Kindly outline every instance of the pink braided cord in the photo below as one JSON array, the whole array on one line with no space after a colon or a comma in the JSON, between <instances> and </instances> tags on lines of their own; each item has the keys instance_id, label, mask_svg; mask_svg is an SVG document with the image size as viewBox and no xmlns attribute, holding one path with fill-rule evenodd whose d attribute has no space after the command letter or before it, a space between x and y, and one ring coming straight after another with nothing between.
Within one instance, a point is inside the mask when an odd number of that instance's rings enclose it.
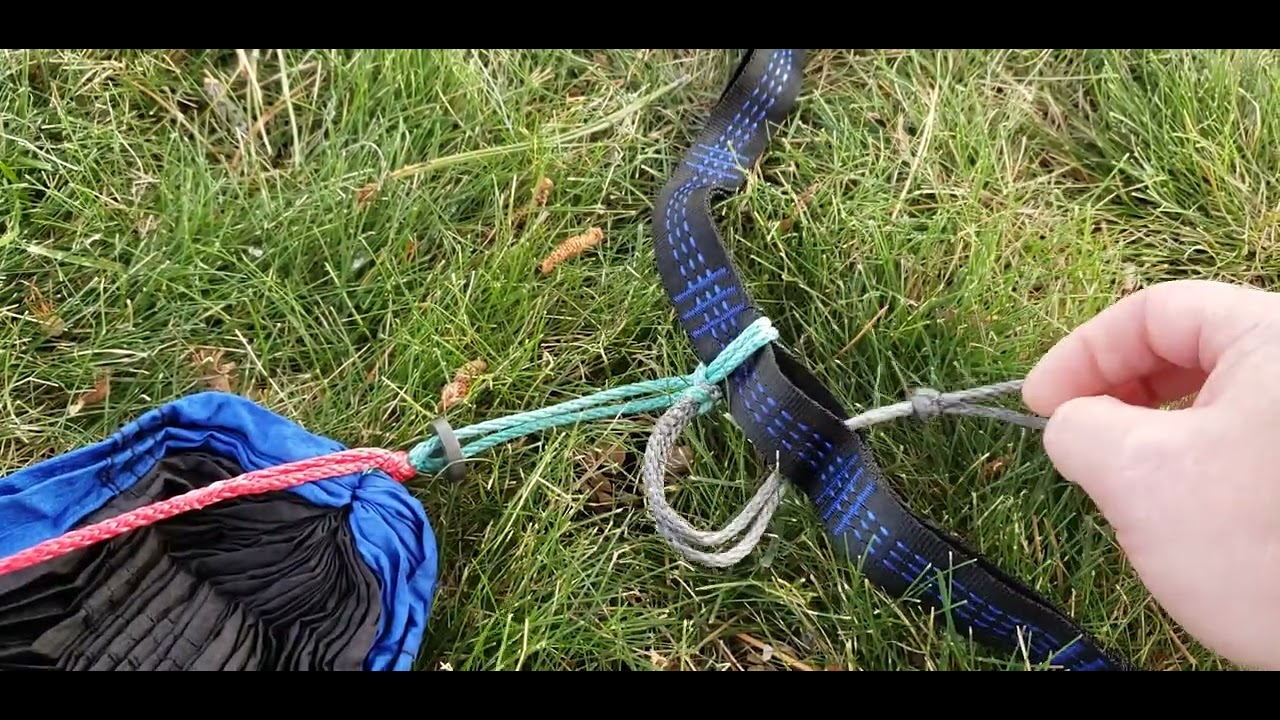
<instances>
[{"instance_id":1,"label":"pink braided cord","mask_svg":"<svg viewBox=\"0 0 1280 720\"><path fill-rule=\"evenodd\" d=\"M228 499L286 489L308 482L361 472L373 468L382 469L398 482L404 482L416 475L416 469L409 463L407 452L373 448L356 448L249 472L190 491L184 494L148 505L50 539L0 560L0 576L24 569L189 511L198 510Z\"/></svg>"}]
</instances>

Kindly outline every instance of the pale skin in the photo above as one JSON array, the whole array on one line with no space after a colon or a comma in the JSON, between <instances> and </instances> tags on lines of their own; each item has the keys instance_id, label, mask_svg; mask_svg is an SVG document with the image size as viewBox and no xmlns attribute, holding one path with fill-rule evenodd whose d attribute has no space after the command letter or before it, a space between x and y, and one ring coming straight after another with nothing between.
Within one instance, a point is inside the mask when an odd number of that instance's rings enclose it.
<instances>
[{"instance_id":1,"label":"pale skin","mask_svg":"<svg viewBox=\"0 0 1280 720\"><path fill-rule=\"evenodd\" d=\"M1117 540L1151 594L1178 623L1207 647L1242 667L1280 670L1280 295L1246 287L1203 281L1177 281L1152 286L1119 301L1066 336L1043 357L1024 382L1023 400L1031 410L1050 418L1043 437L1046 452L1063 477L1083 488L1115 531ZM1164 410L1160 406L1194 394L1196 399L1182 409Z\"/></svg>"}]
</instances>

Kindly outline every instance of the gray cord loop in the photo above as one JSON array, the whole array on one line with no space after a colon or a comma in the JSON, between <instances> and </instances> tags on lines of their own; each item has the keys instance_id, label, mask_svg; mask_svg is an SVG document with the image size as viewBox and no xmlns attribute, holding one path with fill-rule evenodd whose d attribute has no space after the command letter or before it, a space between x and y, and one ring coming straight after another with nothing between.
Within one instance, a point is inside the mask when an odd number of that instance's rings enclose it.
<instances>
[{"instance_id":1,"label":"gray cord loop","mask_svg":"<svg viewBox=\"0 0 1280 720\"><path fill-rule=\"evenodd\" d=\"M657 421L647 444L642 470L646 502L660 535L685 558L707 567L725 568L734 565L750 554L759 541L777 509L787 484L775 468L743 509L720 531L703 531L696 529L666 503L665 482L667 461L679 436L698 415L700 400L686 396L667 410ZM944 394L928 388L917 389L903 402L870 410L843 422L854 431L885 421L907 417L925 421L946 414L996 419L1033 430L1043 430L1047 419L1007 409L976 404L1019 391L1024 383L1022 379ZM710 551L697 549L694 545L715 549L740 535L738 542L727 549ZM720 389L706 386L716 401L721 397Z\"/></svg>"},{"instance_id":2,"label":"gray cord loop","mask_svg":"<svg viewBox=\"0 0 1280 720\"><path fill-rule=\"evenodd\" d=\"M738 563L750 553L763 534L785 491L785 484L777 471L772 472L744 508L723 529L716 531L699 531L670 507L665 496L665 483L667 460L678 438L698 414L700 401L694 397L685 397L668 409L658 420L647 444L642 471L646 501L660 535L687 559L708 567L724 568ZM727 549L709 551L697 549L694 544L713 549L742 534L741 540ZM712 395L718 399L720 390L712 387Z\"/></svg>"}]
</instances>

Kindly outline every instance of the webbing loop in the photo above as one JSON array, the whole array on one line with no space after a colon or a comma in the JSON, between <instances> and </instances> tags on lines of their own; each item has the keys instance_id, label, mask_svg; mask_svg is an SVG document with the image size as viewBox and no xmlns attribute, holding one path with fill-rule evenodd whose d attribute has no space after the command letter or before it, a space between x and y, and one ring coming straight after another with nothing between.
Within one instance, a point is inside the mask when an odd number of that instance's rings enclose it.
<instances>
[{"instance_id":1,"label":"webbing loop","mask_svg":"<svg viewBox=\"0 0 1280 720\"><path fill-rule=\"evenodd\" d=\"M804 491L835 546L867 579L894 597L918 596L928 607L949 612L956 628L989 647L1007 651L1036 663L1050 663L1077 670L1130 669L1051 603L1005 573L960 541L911 511L896 494L856 429L845 424L848 414L834 394L782 346L771 343L728 375L724 389L730 414L762 459ZM738 192L763 155L773 128L788 117L799 95L805 56L803 49L748 50L701 128L654 202L652 225L656 266L671 305L699 357L709 361L761 315L724 246L708 210L711 198ZM888 412L884 418L945 412L994 417L990 408L975 409L968 398L930 397L925 393ZM1039 418L1002 416L1027 428L1041 425Z\"/></svg>"}]
</instances>

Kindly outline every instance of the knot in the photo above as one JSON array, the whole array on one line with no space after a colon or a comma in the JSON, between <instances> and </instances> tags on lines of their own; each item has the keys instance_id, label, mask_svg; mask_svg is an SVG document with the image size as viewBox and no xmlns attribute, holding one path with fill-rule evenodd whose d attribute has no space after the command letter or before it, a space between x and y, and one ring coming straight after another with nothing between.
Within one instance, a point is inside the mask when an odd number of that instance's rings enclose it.
<instances>
[{"instance_id":1,"label":"knot","mask_svg":"<svg viewBox=\"0 0 1280 720\"><path fill-rule=\"evenodd\" d=\"M913 392L909 399L912 415L921 420L927 421L943 413L945 409L942 403L942 394L936 390L929 388L919 388Z\"/></svg>"},{"instance_id":2,"label":"knot","mask_svg":"<svg viewBox=\"0 0 1280 720\"><path fill-rule=\"evenodd\" d=\"M1032 429L1042 430L1048 421L1044 418L1021 413L1010 409L980 405L979 401L992 400L1021 389L1023 381L1016 380L950 393L943 393L930 388L920 388L914 391L905 402L872 409L845 421L845 425L854 431L880 422L905 417L912 417L926 421L943 414L989 418Z\"/></svg>"},{"instance_id":3,"label":"knot","mask_svg":"<svg viewBox=\"0 0 1280 720\"><path fill-rule=\"evenodd\" d=\"M419 471L411 463L407 452L399 451L389 452L377 455L374 465L385 472L398 482L405 482L415 477Z\"/></svg>"},{"instance_id":4,"label":"knot","mask_svg":"<svg viewBox=\"0 0 1280 720\"><path fill-rule=\"evenodd\" d=\"M698 401L698 414L704 414L710 411L722 396L720 389L708 379L708 369L706 365L700 364L687 378L689 385L680 395Z\"/></svg>"},{"instance_id":5,"label":"knot","mask_svg":"<svg viewBox=\"0 0 1280 720\"><path fill-rule=\"evenodd\" d=\"M779 335L767 317L761 317L754 321L738 336L732 341L709 363L701 363L685 379L688 386L680 395L698 401L698 415L708 413L723 396L718 385L725 380L757 351L777 339Z\"/></svg>"},{"instance_id":6,"label":"knot","mask_svg":"<svg viewBox=\"0 0 1280 720\"><path fill-rule=\"evenodd\" d=\"M767 317L761 317L754 321L737 337L731 342L704 368L699 368L705 381L717 385L734 372L757 351L776 340L780 335Z\"/></svg>"},{"instance_id":7,"label":"knot","mask_svg":"<svg viewBox=\"0 0 1280 720\"><path fill-rule=\"evenodd\" d=\"M407 454L408 460L417 471L426 474L433 474L445 468L445 462L435 456L437 451L441 449L442 444L438 437L432 436L422 441L410 449Z\"/></svg>"}]
</instances>

